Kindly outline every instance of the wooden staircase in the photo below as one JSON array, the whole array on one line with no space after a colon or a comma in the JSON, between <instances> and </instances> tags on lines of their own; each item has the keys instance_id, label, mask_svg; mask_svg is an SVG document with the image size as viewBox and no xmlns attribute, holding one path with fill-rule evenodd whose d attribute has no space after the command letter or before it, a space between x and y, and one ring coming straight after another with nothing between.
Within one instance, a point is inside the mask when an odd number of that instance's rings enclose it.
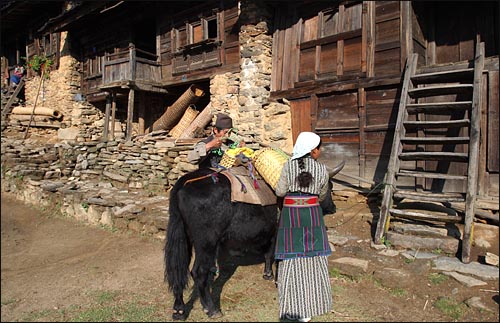
<instances>
[{"instance_id":1,"label":"wooden staircase","mask_svg":"<svg viewBox=\"0 0 500 323\"><path fill-rule=\"evenodd\" d=\"M24 78L21 78L19 83L13 91L9 89L6 93L2 93L1 108L1 129L3 130L7 125L7 118L8 114L12 111L13 106L18 100L18 96L24 87L25 83Z\"/></svg>"},{"instance_id":2,"label":"wooden staircase","mask_svg":"<svg viewBox=\"0 0 500 323\"><path fill-rule=\"evenodd\" d=\"M477 191L480 130L480 116L481 80L484 64L484 43L477 42L473 68L447 70L436 72L417 72L417 53L407 59L391 154L386 175L384 193L374 241L379 244L388 230L391 216L419 221L464 223L464 230L462 241L462 261L466 263L470 262L475 200ZM454 211L436 215L435 212L426 212L425 203L439 204ZM415 211L413 206L411 212L402 205L409 200L421 205L421 209Z\"/></svg>"}]
</instances>

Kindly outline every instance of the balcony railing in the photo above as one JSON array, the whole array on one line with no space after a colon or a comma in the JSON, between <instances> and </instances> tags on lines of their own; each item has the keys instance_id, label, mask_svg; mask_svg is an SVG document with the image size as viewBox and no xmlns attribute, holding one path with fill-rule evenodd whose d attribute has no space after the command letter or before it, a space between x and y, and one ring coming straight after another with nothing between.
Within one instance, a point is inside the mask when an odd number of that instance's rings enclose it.
<instances>
[{"instance_id":1,"label":"balcony railing","mask_svg":"<svg viewBox=\"0 0 500 323\"><path fill-rule=\"evenodd\" d=\"M111 86L115 84L122 84L128 82L140 82L154 84L159 84L161 81L161 71L160 64L157 60L157 55L137 48L131 43L127 49L123 49L115 53L105 55L102 66L102 86Z\"/></svg>"}]
</instances>

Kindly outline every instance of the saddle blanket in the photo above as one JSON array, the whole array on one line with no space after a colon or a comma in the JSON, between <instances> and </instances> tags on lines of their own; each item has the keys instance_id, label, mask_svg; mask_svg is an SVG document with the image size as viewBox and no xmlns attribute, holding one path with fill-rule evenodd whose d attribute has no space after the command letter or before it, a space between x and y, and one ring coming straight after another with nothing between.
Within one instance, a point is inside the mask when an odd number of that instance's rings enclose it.
<instances>
[{"instance_id":1,"label":"saddle blanket","mask_svg":"<svg viewBox=\"0 0 500 323\"><path fill-rule=\"evenodd\" d=\"M236 166L220 172L222 174L226 176L231 182L231 202L242 202L252 204L262 205L263 206L275 204L277 203L277 198L274 192L264 179L255 172L255 177L259 188L254 188L254 180L250 177L248 168L244 166Z\"/></svg>"}]
</instances>

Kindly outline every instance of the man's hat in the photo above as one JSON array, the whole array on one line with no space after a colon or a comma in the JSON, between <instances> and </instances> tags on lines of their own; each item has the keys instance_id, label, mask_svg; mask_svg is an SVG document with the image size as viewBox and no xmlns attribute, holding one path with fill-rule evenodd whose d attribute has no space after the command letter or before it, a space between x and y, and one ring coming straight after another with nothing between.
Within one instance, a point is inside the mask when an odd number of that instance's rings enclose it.
<instances>
[{"instance_id":1,"label":"man's hat","mask_svg":"<svg viewBox=\"0 0 500 323\"><path fill-rule=\"evenodd\" d=\"M215 127L219 128L220 129L229 129L233 127L232 119L228 116L227 115L222 113L218 113L216 116Z\"/></svg>"}]
</instances>

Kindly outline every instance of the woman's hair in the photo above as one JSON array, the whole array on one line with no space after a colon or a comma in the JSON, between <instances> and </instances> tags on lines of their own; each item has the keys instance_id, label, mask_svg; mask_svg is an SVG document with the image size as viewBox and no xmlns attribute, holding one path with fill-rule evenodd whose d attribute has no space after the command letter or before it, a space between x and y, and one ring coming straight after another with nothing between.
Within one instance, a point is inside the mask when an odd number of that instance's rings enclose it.
<instances>
[{"instance_id":1,"label":"woman's hair","mask_svg":"<svg viewBox=\"0 0 500 323\"><path fill-rule=\"evenodd\" d=\"M312 183L313 177L311 173L307 171L305 171L305 165L304 158L310 156L310 153L309 153L300 158L297 159L299 165L299 169L302 170L296 178L297 184L298 182L299 187L308 187ZM319 149L321 145L321 140L320 142L316 148Z\"/></svg>"}]
</instances>

